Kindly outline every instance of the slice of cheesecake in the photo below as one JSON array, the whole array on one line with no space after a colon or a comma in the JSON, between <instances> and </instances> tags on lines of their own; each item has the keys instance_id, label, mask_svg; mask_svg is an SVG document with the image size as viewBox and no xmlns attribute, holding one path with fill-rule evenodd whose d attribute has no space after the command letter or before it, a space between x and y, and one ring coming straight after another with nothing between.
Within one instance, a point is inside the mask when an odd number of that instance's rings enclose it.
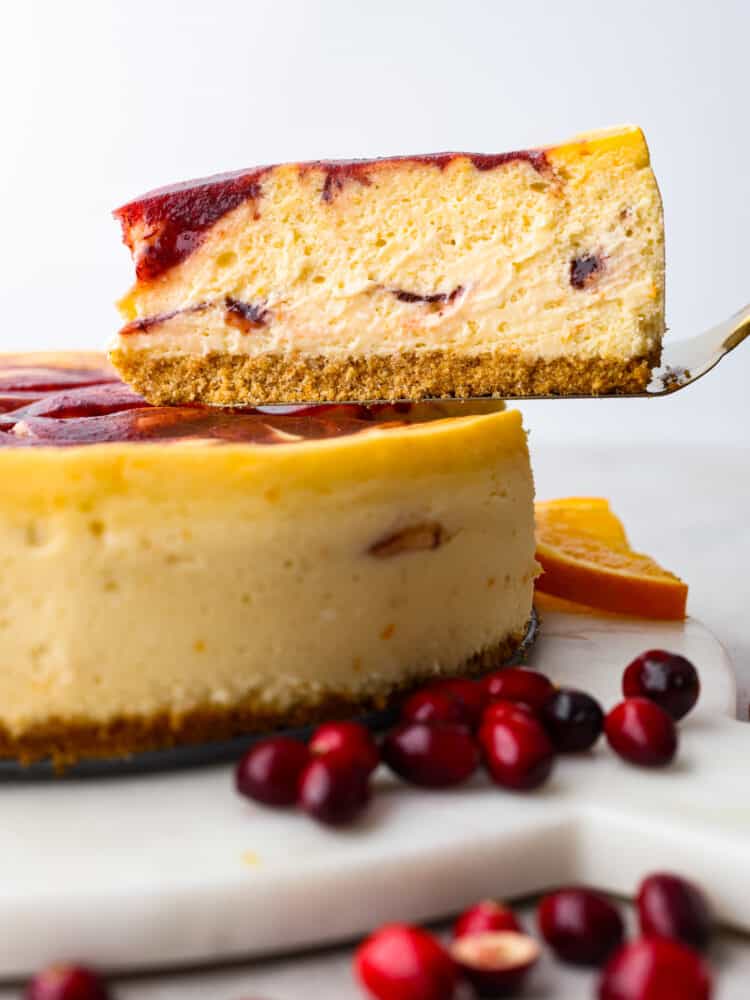
<instances>
[{"instance_id":1,"label":"slice of cheesecake","mask_svg":"<svg viewBox=\"0 0 750 1000\"><path fill-rule=\"evenodd\" d=\"M50 755L61 763L89 756L114 756L152 748L225 739L239 734L351 716L385 705L422 680L442 675L478 673L499 666L518 648L530 616L535 573L532 475L520 414L495 401L296 408L286 412L188 407L150 407L98 360L72 355L0 359L0 389L8 399L0 420L0 549L4 563L0 581L0 755L29 760Z\"/></svg>"},{"instance_id":2,"label":"slice of cheesecake","mask_svg":"<svg viewBox=\"0 0 750 1000\"><path fill-rule=\"evenodd\" d=\"M116 210L136 265L137 283L120 304L125 321L110 356L124 378L153 403L201 402L219 404L555 394L605 394L643 391L659 358L664 324L664 252L661 202L643 133L631 126L584 135L555 147L495 155L455 153L352 162L317 162L258 168L158 190Z\"/></svg>"}]
</instances>

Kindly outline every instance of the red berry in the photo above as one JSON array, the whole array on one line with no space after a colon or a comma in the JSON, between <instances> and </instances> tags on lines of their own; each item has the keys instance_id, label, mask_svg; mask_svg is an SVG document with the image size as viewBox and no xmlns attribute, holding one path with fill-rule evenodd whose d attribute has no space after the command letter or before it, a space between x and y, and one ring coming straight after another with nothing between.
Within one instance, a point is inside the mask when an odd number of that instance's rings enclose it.
<instances>
[{"instance_id":1,"label":"red berry","mask_svg":"<svg viewBox=\"0 0 750 1000\"><path fill-rule=\"evenodd\" d=\"M479 751L472 735L466 727L454 724L430 725L423 723L404 723L387 735L382 748L383 759L394 772L407 781L420 786L437 788L453 786L466 781L475 771L479 762Z\"/></svg>"},{"instance_id":2,"label":"red berry","mask_svg":"<svg viewBox=\"0 0 750 1000\"><path fill-rule=\"evenodd\" d=\"M501 786L516 790L529 790L541 785L549 776L553 768L555 755L553 746L542 725L534 718L520 712L517 717L510 717L483 725L480 736L486 766L493 781Z\"/></svg>"},{"instance_id":3,"label":"red berry","mask_svg":"<svg viewBox=\"0 0 750 1000\"><path fill-rule=\"evenodd\" d=\"M655 702L677 721L689 713L698 701L700 690L699 676L693 664L683 656L657 649L645 652L632 661L625 671L623 677L623 692L626 697L645 697Z\"/></svg>"},{"instance_id":4,"label":"red berry","mask_svg":"<svg viewBox=\"0 0 750 1000\"><path fill-rule=\"evenodd\" d=\"M698 954L669 939L653 937L640 939L624 946L611 958L603 972L598 991L599 1000L710 1000L712 990L710 971Z\"/></svg>"},{"instance_id":5,"label":"red berry","mask_svg":"<svg viewBox=\"0 0 750 1000\"><path fill-rule=\"evenodd\" d=\"M464 978L470 982L479 997L498 997L515 995L520 990L527 975L538 959L540 952L539 944L528 935L514 931L499 931L466 936L454 941L450 952Z\"/></svg>"},{"instance_id":6,"label":"red berry","mask_svg":"<svg viewBox=\"0 0 750 1000\"><path fill-rule=\"evenodd\" d=\"M355 761L369 773L373 772L379 764L380 756L377 745L370 731L359 723L348 721L324 723L316 729L308 745L310 753L317 756L323 756L332 752L340 752L348 755L353 762Z\"/></svg>"},{"instance_id":7,"label":"red berry","mask_svg":"<svg viewBox=\"0 0 750 1000\"><path fill-rule=\"evenodd\" d=\"M236 789L241 794L267 805L276 806L289 806L296 802L300 774L309 760L308 748L302 743L289 737L277 736L262 741L254 745L238 763L235 772Z\"/></svg>"},{"instance_id":8,"label":"red berry","mask_svg":"<svg viewBox=\"0 0 750 1000\"><path fill-rule=\"evenodd\" d=\"M541 708L555 689L550 680L544 675L536 671L524 668L515 668L507 667L487 676L484 681L485 693L489 700L502 700L525 703L533 709Z\"/></svg>"},{"instance_id":9,"label":"red berry","mask_svg":"<svg viewBox=\"0 0 750 1000\"><path fill-rule=\"evenodd\" d=\"M558 752L582 752L590 749L597 741L603 730L604 714L598 702L585 692L567 688L561 688L554 692L544 705L540 713L542 721Z\"/></svg>"},{"instance_id":10,"label":"red berry","mask_svg":"<svg viewBox=\"0 0 750 1000\"><path fill-rule=\"evenodd\" d=\"M463 912L456 920L453 930L453 937L457 938L490 932L513 931L521 933L523 929L513 911L492 899L486 899L477 903Z\"/></svg>"},{"instance_id":11,"label":"red berry","mask_svg":"<svg viewBox=\"0 0 750 1000\"><path fill-rule=\"evenodd\" d=\"M312 758L305 767L299 780L299 804L309 815L327 825L339 826L350 823L364 810L370 799L369 772L344 752L332 752L322 756Z\"/></svg>"},{"instance_id":12,"label":"red berry","mask_svg":"<svg viewBox=\"0 0 750 1000\"><path fill-rule=\"evenodd\" d=\"M487 697L482 683L465 678L445 678L436 681L429 685L430 690L446 694L461 703L470 717L470 725L475 729L479 724L483 710L487 702Z\"/></svg>"},{"instance_id":13,"label":"red berry","mask_svg":"<svg viewBox=\"0 0 750 1000\"><path fill-rule=\"evenodd\" d=\"M607 959L622 943L624 932L623 922L617 909L604 897L587 889L571 888L557 891L546 896L540 902L537 913L538 926L541 934L560 959L573 964L597 966Z\"/></svg>"},{"instance_id":14,"label":"red berry","mask_svg":"<svg viewBox=\"0 0 750 1000\"><path fill-rule=\"evenodd\" d=\"M483 713L481 728L492 725L494 722L508 720L528 718L539 720L537 714L526 704L502 700L491 703Z\"/></svg>"},{"instance_id":15,"label":"red berry","mask_svg":"<svg viewBox=\"0 0 750 1000\"><path fill-rule=\"evenodd\" d=\"M360 982L376 1000L452 1000L457 980L456 966L449 954L431 935L421 929L401 924L385 925L359 946L355 958L355 969Z\"/></svg>"},{"instance_id":16,"label":"red berry","mask_svg":"<svg viewBox=\"0 0 750 1000\"><path fill-rule=\"evenodd\" d=\"M645 936L659 936L673 939L689 947L699 950L706 949L711 936L712 920L709 904L704 894L697 886L675 875L666 873L656 873L646 878L641 884L637 898L637 904L641 933Z\"/></svg>"},{"instance_id":17,"label":"red berry","mask_svg":"<svg viewBox=\"0 0 750 1000\"><path fill-rule=\"evenodd\" d=\"M609 744L622 757L632 763L644 766L663 766L671 762L675 755L678 742L677 731L672 717L655 703L645 698L636 697L626 699L610 711L605 720L605 731Z\"/></svg>"},{"instance_id":18,"label":"red berry","mask_svg":"<svg viewBox=\"0 0 750 1000\"><path fill-rule=\"evenodd\" d=\"M464 703L443 692L429 689L423 689L416 692L407 699L402 706L401 717L405 722L446 723L473 726L473 716L467 709Z\"/></svg>"},{"instance_id":19,"label":"red berry","mask_svg":"<svg viewBox=\"0 0 750 1000\"><path fill-rule=\"evenodd\" d=\"M34 976L25 989L24 996L25 1000L108 1000L109 993L105 983L95 972L83 966L61 964L50 967Z\"/></svg>"}]
</instances>

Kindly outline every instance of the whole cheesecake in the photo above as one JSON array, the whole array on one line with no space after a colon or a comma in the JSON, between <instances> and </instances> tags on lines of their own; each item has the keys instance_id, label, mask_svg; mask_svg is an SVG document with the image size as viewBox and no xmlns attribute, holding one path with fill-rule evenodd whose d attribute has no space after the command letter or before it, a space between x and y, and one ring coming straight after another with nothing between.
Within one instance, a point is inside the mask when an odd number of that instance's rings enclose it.
<instances>
[{"instance_id":1,"label":"whole cheesecake","mask_svg":"<svg viewBox=\"0 0 750 1000\"><path fill-rule=\"evenodd\" d=\"M525 396L539 394L611 394L644 390L659 359L664 325L664 242L661 200L642 131L632 126L586 134L560 145L500 154L451 153L349 162L318 162L255 168L156 190L116 211L135 262L137 282L120 304L125 321L110 356L124 378L153 403L199 401L216 404Z\"/></svg>"},{"instance_id":2,"label":"whole cheesecake","mask_svg":"<svg viewBox=\"0 0 750 1000\"><path fill-rule=\"evenodd\" d=\"M26 761L49 756L62 763L305 723L385 705L396 693L435 675L480 672L503 662L519 644L529 619L535 573L532 476L520 414L492 404L441 403L374 407L338 406L267 411L150 406L117 379L102 357L72 354L63 356L8 356L0 362L0 548L4 565L0 579L0 755Z\"/></svg>"}]
</instances>

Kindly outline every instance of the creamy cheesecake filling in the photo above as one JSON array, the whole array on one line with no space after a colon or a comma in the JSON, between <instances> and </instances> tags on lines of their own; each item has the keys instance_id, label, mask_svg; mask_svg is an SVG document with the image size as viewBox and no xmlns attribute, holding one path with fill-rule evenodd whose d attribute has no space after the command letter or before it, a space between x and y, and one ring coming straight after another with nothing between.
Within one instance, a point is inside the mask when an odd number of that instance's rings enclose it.
<instances>
[{"instance_id":1,"label":"creamy cheesecake filling","mask_svg":"<svg viewBox=\"0 0 750 1000\"><path fill-rule=\"evenodd\" d=\"M234 281L226 286L235 293L135 320L119 331L117 350L151 352L155 355L187 354L200 357L215 352L252 357L302 353L334 359L411 352L425 353L437 348L461 355L475 355L494 350L524 359L611 357L625 359L647 356L658 349L661 332L653 317L658 290L644 263L640 247L628 242L626 223L618 218L613 231L597 241L597 256L570 257L551 245L552 233L532 261L506 260L498 244L485 246L480 259L445 282L449 291L424 293L385 286L376 279L359 281L342 270L332 270L336 280L296 284L288 272L281 280L281 287L268 294L260 305L250 300L254 289L238 290ZM591 260L589 277L571 285L571 272L575 275ZM594 306L597 319L589 317Z\"/></svg>"},{"instance_id":2,"label":"creamy cheesecake filling","mask_svg":"<svg viewBox=\"0 0 750 1000\"><path fill-rule=\"evenodd\" d=\"M661 205L643 136L637 129L623 129L545 151L543 165L517 156L480 169L470 155L457 154L441 159L378 161L358 165L356 179L342 174L334 197L324 197L331 165L288 165L265 169L255 178L254 196L230 208L203 231L188 254L154 276L143 276L119 305L126 322L114 344L113 359L125 376L151 399L159 396L157 365L173 359L203 361L219 355L248 360L245 381L254 361L310 358L312 366L440 354L459 360L473 358L510 359L521 366L563 360L583 367L588 361L645 362L658 359L663 327L663 241ZM175 224L168 193L120 209L126 236L138 262L159 246L165 226L171 241ZM180 399L180 378L190 399L207 390L211 402L227 402L217 388L193 385L183 366L161 398ZM211 204L211 181L196 185L196 196ZM455 394L455 374L446 373L445 395Z\"/></svg>"}]
</instances>

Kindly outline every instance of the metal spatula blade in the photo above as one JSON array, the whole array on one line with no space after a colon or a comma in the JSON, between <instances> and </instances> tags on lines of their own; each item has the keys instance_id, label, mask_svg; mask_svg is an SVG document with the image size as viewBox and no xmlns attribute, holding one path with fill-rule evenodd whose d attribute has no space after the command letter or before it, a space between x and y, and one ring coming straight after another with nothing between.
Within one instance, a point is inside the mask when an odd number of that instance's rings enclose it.
<instances>
[{"instance_id":1,"label":"metal spatula blade","mask_svg":"<svg viewBox=\"0 0 750 1000\"><path fill-rule=\"evenodd\" d=\"M652 380L643 396L660 396L673 393L687 387L708 373L726 356L750 336L750 305L746 305L739 312L713 327L692 337L667 343L663 349L663 365L652 372Z\"/></svg>"}]
</instances>

